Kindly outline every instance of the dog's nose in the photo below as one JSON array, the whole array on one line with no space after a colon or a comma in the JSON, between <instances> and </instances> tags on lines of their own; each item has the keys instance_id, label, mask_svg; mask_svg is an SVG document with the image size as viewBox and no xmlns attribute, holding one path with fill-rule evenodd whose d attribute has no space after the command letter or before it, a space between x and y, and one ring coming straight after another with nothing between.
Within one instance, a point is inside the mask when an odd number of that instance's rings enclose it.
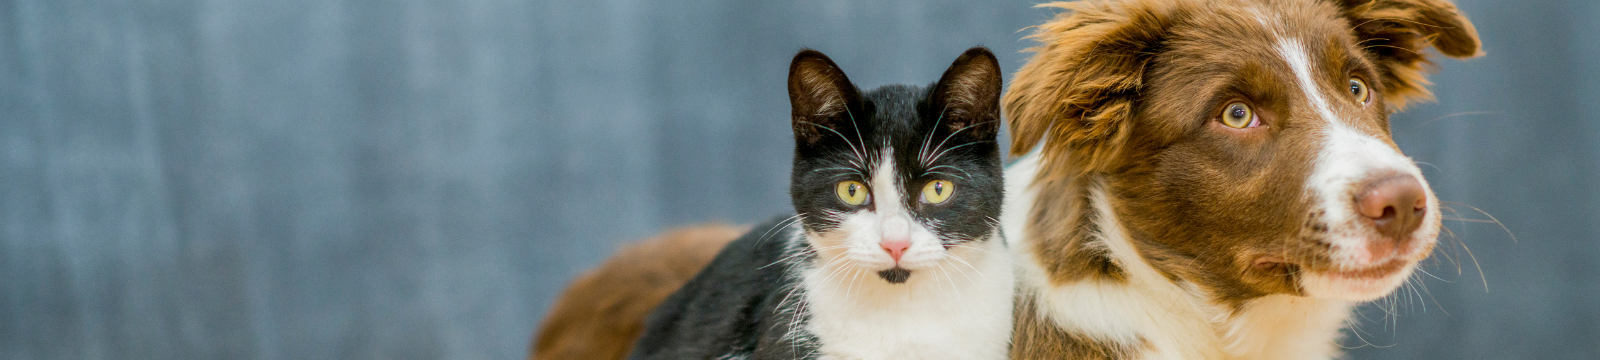
<instances>
[{"instance_id":1,"label":"dog's nose","mask_svg":"<svg viewBox=\"0 0 1600 360\"><path fill-rule=\"evenodd\" d=\"M1426 210L1426 197L1421 183L1414 175L1399 175L1372 180L1362 187L1363 191L1355 197L1358 212L1373 222L1378 233L1395 242L1400 242L1407 238L1409 234L1419 227Z\"/></svg>"}]
</instances>

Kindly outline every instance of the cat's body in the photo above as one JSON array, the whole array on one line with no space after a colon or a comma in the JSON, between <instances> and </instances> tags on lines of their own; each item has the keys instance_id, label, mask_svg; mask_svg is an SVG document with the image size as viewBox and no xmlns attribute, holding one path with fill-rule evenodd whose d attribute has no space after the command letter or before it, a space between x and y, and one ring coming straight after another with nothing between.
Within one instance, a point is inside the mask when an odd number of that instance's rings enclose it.
<instances>
[{"instance_id":1,"label":"cat's body","mask_svg":"<svg viewBox=\"0 0 1600 360\"><path fill-rule=\"evenodd\" d=\"M766 266L777 262L793 251L788 242L795 232L787 228L788 222L781 219L758 225L750 232L726 246L708 266L659 306L646 321L645 335L636 347L634 358L673 359L739 359L743 356L756 355L750 358L776 358L786 355L811 353L813 349L808 343L780 341L777 337L789 333L791 323L795 320L793 312L784 312L780 304L784 299L770 295L784 290L791 270L784 266ZM743 334L770 333L777 336L753 337ZM695 346L671 346L674 344L695 344Z\"/></svg>"},{"instance_id":2,"label":"cat's body","mask_svg":"<svg viewBox=\"0 0 1600 360\"><path fill-rule=\"evenodd\" d=\"M975 47L956 61L940 81L927 88L893 85L860 94L837 67L823 55L810 50L797 55L791 69L790 88L796 143L791 193L797 215L758 226L723 250L709 266L652 312L632 359L1004 359L1010 338L1013 291L1012 264L997 226L1003 185L997 143L1000 77L997 62L987 50Z\"/></svg>"}]
</instances>

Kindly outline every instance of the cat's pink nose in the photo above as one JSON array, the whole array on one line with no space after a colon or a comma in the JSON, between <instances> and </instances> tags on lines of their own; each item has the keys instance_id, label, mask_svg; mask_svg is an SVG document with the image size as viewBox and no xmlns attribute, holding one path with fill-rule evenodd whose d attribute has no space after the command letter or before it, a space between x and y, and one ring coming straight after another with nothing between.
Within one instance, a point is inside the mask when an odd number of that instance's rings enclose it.
<instances>
[{"instance_id":1,"label":"cat's pink nose","mask_svg":"<svg viewBox=\"0 0 1600 360\"><path fill-rule=\"evenodd\" d=\"M880 246L893 258L897 264L910 245L909 239L901 239L885 239L880 242Z\"/></svg>"}]
</instances>

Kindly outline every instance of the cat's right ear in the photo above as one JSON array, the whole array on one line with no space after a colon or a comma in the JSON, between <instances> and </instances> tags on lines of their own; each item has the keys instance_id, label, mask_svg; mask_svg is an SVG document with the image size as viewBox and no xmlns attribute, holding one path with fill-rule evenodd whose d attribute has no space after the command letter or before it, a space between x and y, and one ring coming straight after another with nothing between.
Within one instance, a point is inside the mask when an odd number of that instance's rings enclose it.
<instances>
[{"instance_id":1,"label":"cat's right ear","mask_svg":"<svg viewBox=\"0 0 1600 360\"><path fill-rule=\"evenodd\" d=\"M804 144L814 144L822 140L825 134L836 133L842 129L854 127L841 126L853 121L850 112L859 102L858 91L842 71L826 56L818 51L807 49L797 54L792 61L788 81L788 90L792 108L792 125L797 140Z\"/></svg>"},{"instance_id":2,"label":"cat's right ear","mask_svg":"<svg viewBox=\"0 0 1600 360\"><path fill-rule=\"evenodd\" d=\"M1000 100L1002 84L1002 77L997 58L988 49L980 46L969 49L956 60L934 86L933 100L942 112L936 121L948 127L947 131L956 132L965 131L976 138L991 141L996 137L1000 128Z\"/></svg>"}]
</instances>

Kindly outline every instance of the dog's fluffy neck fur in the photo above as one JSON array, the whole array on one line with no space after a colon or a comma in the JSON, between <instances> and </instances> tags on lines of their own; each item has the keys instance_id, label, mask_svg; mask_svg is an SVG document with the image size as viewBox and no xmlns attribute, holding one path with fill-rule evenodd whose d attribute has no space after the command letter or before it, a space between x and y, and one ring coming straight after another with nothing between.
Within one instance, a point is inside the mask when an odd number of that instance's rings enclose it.
<instances>
[{"instance_id":1,"label":"dog's fluffy neck fur","mask_svg":"<svg viewBox=\"0 0 1600 360\"><path fill-rule=\"evenodd\" d=\"M1038 190L1034 187L1040 159L1036 153L1021 158L1007 169L1006 210L1001 221L1016 253L1019 303L1030 302L1035 313L1018 312L1019 317L1038 316L1038 324L1052 324L1077 339L1100 342L1092 347L1112 349L1129 359L1331 359L1339 354L1338 338L1352 307L1348 302L1283 295L1272 295L1251 299L1237 305L1216 301L1206 291L1178 276L1167 276L1145 260L1112 211L1109 197L1098 179L1082 179L1087 210L1094 218L1079 230L1093 233L1077 235L1087 240L1078 245L1091 248L1068 250L1101 254L1115 267L1113 274L1089 274L1064 281L1051 279L1048 260L1038 255L1036 243L1045 239L1031 239L1027 228ZM1018 318L1019 327L1030 322Z\"/></svg>"},{"instance_id":2,"label":"dog's fluffy neck fur","mask_svg":"<svg viewBox=\"0 0 1600 360\"><path fill-rule=\"evenodd\" d=\"M1012 263L1004 242L995 234L990 240L972 242L954 250L968 253L964 264L947 259L941 267L925 269L902 284L889 284L871 271L840 266L825 267L832 259L817 259L812 266L797 269L805 300L798 310L805 313L805 331L818 342L821 359L1005 359L1010 336L1013 289Z\"/></svg>"}]
</instances>

